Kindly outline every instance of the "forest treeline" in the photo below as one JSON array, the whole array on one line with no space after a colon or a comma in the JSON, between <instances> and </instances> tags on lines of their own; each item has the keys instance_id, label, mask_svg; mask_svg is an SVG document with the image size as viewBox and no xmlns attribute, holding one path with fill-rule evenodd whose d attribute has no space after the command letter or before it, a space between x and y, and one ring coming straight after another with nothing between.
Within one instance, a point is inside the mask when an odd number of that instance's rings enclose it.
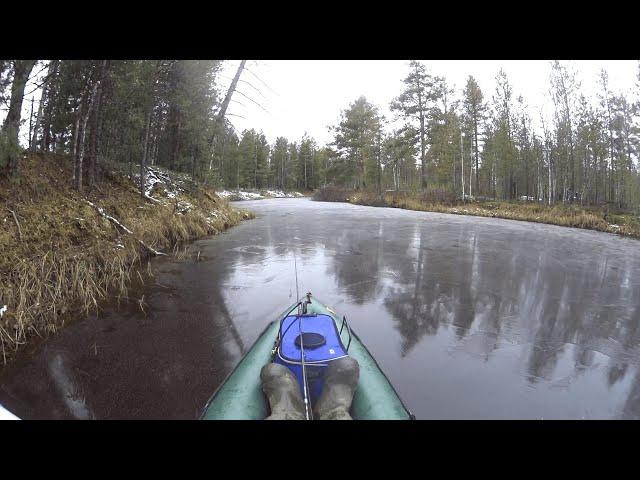
<instances>
[{"instance_id":1,"label":"forest treeline","mask_svg":"<svg viewBox=\"0 0 640 480\"><path fill-rule=\"evenodd\" d=\"M378 107L362 96L342 110L338 124L330 127L334 140L321 147L313 138L291 139L279 137L270 145L263 133L252 130L237 132L225 114L235 92L257 104L247 92L260 92L259 77L247 79L245 61L240 63L230 87L222 92L219 79L222 61L160 60L62 60L42 61L0 60L0 99L7 114L2 126L0 169L7 175L19 176L19 126L28 124L30 151L70 154L75 164L73 182L77 189L91 189L105 167L117 167L144 176L145 165L157 165L188 173L197 181L225 188L250 188L313 189L330 185L381 192L388 190L435 193L441 198L529 199L547 203L615 204L623 209L640 206L638 102L610 88L607 72L603 70L598 77L599 92L591 97L585 95L570 63L552 61L548 89L554 112L548 121L521 96L517 96L504 70L498 71L493 92L483 92L471 75L462 90L456 92L442 76L434 75L423 62L411 61L401 88L389 106L394 118L383 118ZM29 118L20 118L27 79L37 71L46 72L36 87L43 89L40 101L32 103Z\"/></svg>"},{"instance_id":2,"label":"forest treeline","mask_svg":"<svg viewBox=\"0 0 640 480\"><path fill-rule=\"evenodd\" d=\"M637 165L639 142L638 117L640 105L629 100L624 94L611 92L607 71L602 70L598 79L600 90L596 98L589 98L581 92L579 80L569 64L556 61L551 64L549 91L553 106L552 120L548 123L537 109L528 107L523 96L516 96L504 70L497 72L494 92L483 92L472 75L460 93L449 87L444 77L432 75L421 62L412 61L403 82L403 89L390 104L390 109L403 126L386 135L384 125L387 120L379 114L379 108L361 97L342 112L341 121L335 128L334 146L336 154L329 166L328 182L355 189L425 191L434 199L455 198L527 199L547 203L568 202L593 205L609 202L621 207L638 207L640 202L640 182ZM533 128L534 117L542 128Z\"/></svg>"}]
</instances>

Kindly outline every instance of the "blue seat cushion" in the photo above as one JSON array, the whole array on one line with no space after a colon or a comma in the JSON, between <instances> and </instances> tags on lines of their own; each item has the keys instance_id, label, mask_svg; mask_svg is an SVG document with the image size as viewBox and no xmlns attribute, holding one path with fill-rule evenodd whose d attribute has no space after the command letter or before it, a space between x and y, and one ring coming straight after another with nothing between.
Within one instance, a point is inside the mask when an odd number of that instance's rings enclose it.
<instances>
[{"instance_id":1,"label":"blue seat cushion","mask_svg":"<svg viewBox=\"0 0 640 480\"><path fill-rule=\"evenodd\" d=\"M301 359L300 337L301 331L305 334L314 334L303 336L307 339L304 344L305 363L321 363L330 361L347 355L333 318L327 315L319 314L317 315L304 315L299 318L294 315L286 317L282 323L282 331L284 335L280 344L279 353L280 358L287 362L299 364ZM318 336L324 337L324 343L320 342ZM311 342L311 337L315 337L316 342ZM314 343L319 344L315 347Z\"/></svg>"}]
</instances>

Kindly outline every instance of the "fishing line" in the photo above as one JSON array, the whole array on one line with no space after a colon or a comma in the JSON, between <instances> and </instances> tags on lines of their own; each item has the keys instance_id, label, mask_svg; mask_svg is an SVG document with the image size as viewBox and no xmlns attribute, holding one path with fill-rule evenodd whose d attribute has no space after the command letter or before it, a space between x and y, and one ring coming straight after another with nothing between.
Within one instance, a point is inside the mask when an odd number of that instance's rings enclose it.
<instances>
[{"instance_id":1,"label":"fishing line","mask_svg":"<svg viewBox=\"0 0 640 480\"><path fill-rule=\"evenodd\" d=\"M298 283L297 264L295 250L295 246L293 250L294 262L295 273L296 285L296 299L299 300L300 300L299 293Z\"/></svg>"}]
</instances>

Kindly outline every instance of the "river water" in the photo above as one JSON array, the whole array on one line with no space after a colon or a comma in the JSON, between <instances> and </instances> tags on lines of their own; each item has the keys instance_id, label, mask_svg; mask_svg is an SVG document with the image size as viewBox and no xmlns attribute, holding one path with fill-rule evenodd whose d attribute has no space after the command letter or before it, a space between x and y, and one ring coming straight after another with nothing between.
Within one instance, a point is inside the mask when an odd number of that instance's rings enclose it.
<instances>
[{"instance_id":1,"label":"river water","mask_svg":"<svg viewBox=\"0 0 640 480\"><path fill-rule=\"evenodd\" d=\"M192 243L188 259L160 258L152 262L153 277L118 308L110 305L96 317L75 322L31 351L25 352L0 374L0 402L22 418L195 419L211 394L250 347L267 323L296 299L294 256L297 263L300 295L308 291L346 317L377 360L410 410L420 419L579 419L640 418L640 242L609 234L524 222L317 202L306 199L275 199L240 203L258 216L218 236Z\"/></svg>"}]
</instances>

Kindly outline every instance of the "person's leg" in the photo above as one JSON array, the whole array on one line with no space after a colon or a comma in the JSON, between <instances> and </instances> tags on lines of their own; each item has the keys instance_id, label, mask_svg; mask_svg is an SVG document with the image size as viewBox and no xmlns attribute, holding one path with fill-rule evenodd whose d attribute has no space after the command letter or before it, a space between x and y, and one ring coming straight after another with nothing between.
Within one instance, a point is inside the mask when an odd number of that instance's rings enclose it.
<instances>
[{"instance_id":1,"label":"person's leg","mask_svg":"<svg viewBox=\"0 0 640 480\"><path fill-rule=\"evenodd\" d=\"M357 361L351 357L345 357L331 362L327 368L323 390L314 408L314 418L321 420L352 420L349 412L359 379L359 366Z\"/></svg>"},{"instance_id":2,"label":"person's leg","mask_svg":"<svg viewBox=\"0 0 640 480\"><path fill-rule=\"evenodd\" d=\"M282 365L274 363L269 363L262 368L260 375L263 389L268 399L271 410L271 414L265 420L305 420L305 415L304 403L299 385L295 376L288 368Z\"/></svg>"}]
</instances>

